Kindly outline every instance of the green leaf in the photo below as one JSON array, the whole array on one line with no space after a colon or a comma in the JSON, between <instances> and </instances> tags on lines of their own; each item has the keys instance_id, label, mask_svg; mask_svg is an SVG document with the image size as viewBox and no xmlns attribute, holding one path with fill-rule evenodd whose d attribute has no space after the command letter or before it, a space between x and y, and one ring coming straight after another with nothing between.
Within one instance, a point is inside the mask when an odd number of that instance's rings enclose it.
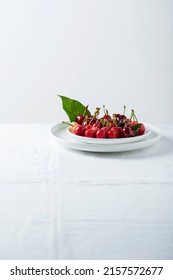
<instances>
[{"instance_id":1,"label":"green leaf","mask_svg":"<svg viewBox=\"0 0 173 280\"><path fill-rule=\"evenodd\" d=\"M135 130L135 132L139 130L142 124L140 123L138 123L132 126L131 127L134 132Z\"/></svg>"},{"instance_id":2,"label":"green leaf","mask_svg":"<svg viewBox=\"0 0 173 280\"><path fill-rule=\"evenodd\" d=\"M89 110L80 102L76 100L69 98L65 96L57 95L61 98L62 102L62 105L64 110L68 116L71 122L75 121L76 120L76 116L80 114L88 115L90 116L91 114Z\"/></svg>"}]
</instances>

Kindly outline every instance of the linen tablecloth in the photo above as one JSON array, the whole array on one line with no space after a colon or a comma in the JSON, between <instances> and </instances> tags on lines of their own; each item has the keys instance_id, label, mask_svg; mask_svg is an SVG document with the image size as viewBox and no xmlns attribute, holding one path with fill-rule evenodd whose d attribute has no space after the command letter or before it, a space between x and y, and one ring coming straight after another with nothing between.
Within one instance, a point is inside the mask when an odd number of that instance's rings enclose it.
<instances>
[{"instance_id":1,"label":"linen tablecloth","mask_svg":"<svg viewBox=\"0 0 173 280\"><path fill-rule=\"evenodd\" d=\"M53 124L0 124L0 259L145 259L173 259L173 126L159 126L162 136L159 142L152 146L144 149L129 152L115 153L93 153L76 151L64 148L52 138L50 131Z\"/></svg>"}]
</instances>

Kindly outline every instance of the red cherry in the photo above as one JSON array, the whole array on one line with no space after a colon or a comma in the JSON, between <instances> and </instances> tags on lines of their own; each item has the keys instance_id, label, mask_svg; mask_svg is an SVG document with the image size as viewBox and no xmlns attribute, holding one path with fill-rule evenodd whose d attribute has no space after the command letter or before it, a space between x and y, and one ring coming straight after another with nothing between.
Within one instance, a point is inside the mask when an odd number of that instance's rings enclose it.
<instances>
[{"instance_id":1,"label":"red cherry","mask_svg":"<svg viewBox=\"0 0 173 280\"><path fill-rule=\"evenodd\" d=\"M87 129L85 132L85 137L87 137L94 138L96 135L96 133L93 129L89 128L91 129Z\"/></svg>"},{"instance_id":2,"label":"red cherry","mask_svg":"<svg viewBox=\"0 0 173 280\"><path fill-rule=\"evenodd\" d=\"M134 126L135 125L139 123L136 121L130 121L130 126Z\"/></svg>"},{"instance_id":3,"label":"red cherry","mask_svg":"<svg viewBox=\"0 0 173 280\"><path fill-rule=\"evenodd\" d=\"M118 127L115 127L111 128L118 132L119 136L119 138L123 137L123 131L122 127L116 126Z\"/></svg>"},{"instance_id":4,"label":"red cherry","mask_svg":"<svg viewBox=\"0 0 173 280\"><path fill-rule=\"evenodd\" d=\"M80 125L76 125L73 131L76 135L80 136L84 136L86 128L84 127L86 126Z\"/></svg>"},{"instance_id":5,"label":"red cherry","mask_svg":"<svg viewBox=\"0 0 173 280\"><path fill-rule=\"evenodd\" d=\"M137 135L143 135L145 131L145 127L144 124L141 123L141 125L137 133Z\"/></svg>"},{"instance_id":6,"label":"red cherry","mask_svg":"<svg viewBox=\"0 0 173 280\"><path fill-rule=\"evenodd\" d=\"M87 130L88 129L91 129L92 127L93 126L89 124L85 126Z\"/></svg>"},{"instance_id":7,"label":"red cherry","mask_svg":"<svg viewBox=\"0 0 173 280\"><path fill-rule=\"evenodd\" d=\"M115 127L114 123L110 123L109 129L110 128L115 128Z\"/></svg>"},{"instance_id":8,"label":"red cherry","mask_svg":"<svg viewBox=\"0 0 173 280\"><path fill-rule=\"evenodd\" d=\"M108 132L107 134L108 138L119 138L119 132L113 128L111 128Z\"/></svg>"},{"instance_id":9,"label":"red cherry","mask_svg":"<svg viewBox=\"0 0 173 280\"><path fill-rule=\"evenodd\" d=\"M93 125L92 130L96 133L99 129L99 127Z\"/></svg>"},{"instance_id":10,"label":"red cherry","mask_svg":"<svg viewBox=\"0 0 173 280\"><path fill-rule=\"evenodd\" d=\"M101 128L101 123L98 121L96 122L92 125L93 127L94 129L94 127Z\"/></svg>"},{"instance_id":11,"label":"red cherry","mask_svg":"<svg viewBox=\"0 0 173 280\"><path fill-rule=\"evenodd\" d=\"M97 122L92 125L94 127L98 127L99 124Z\"/></svg>"},{"instance_id":12,"label":"red cherry","mask_svg":"<svg viewBox=\"0 0 173 280\"><path fill-rule=\"evenodd\" d=\"M140 126L140 128L136 131L136 135L143 135L145 131L145 127L144 124L140 123L139 123L136 121L131 121L130 124L130 126L135 126L133 125L139 124Z\"/></svg>"},{"instance_id":13,"label":"red cherry","mask_svg":"<svg viewBox=\"0 0 173 280\"><path fill-rule=\"evenodd\" d=\"M83 122L85 118L86 117L80 114L76 116L76 122L81 125Z\"/></svg>"},{"instance_id":14,"label":"red cherry","mask_svg":"<svg viewBox=\"0 0 173 280\"><path fill-rule=\"evenodd\" d=\"M96 133L96 138L106 138L107 136L107 130L106 130L103 128L99 129Z\"/></svg>"},{"instance_id":15,"label":"red cherry","mask_svg":"<svg viewBox=\"0 0 173 280\"><path fill-rule=\"evenodd\" d=\"M109 121L112 120L111 116L107 114L105 114L104 117L104 119L109 120Z\"/></svg>"},{"instance_id":16,"label":"red cherry","mask_svg":"<svg viewBox=\"0 0 173 280\"><path fill-rule=\"evenodd\" d=\"M108 127L104 127L101 129L105 130L106 134L107 134L110 129L111 129L108 125Z\"/></svg>"}]
</instances>

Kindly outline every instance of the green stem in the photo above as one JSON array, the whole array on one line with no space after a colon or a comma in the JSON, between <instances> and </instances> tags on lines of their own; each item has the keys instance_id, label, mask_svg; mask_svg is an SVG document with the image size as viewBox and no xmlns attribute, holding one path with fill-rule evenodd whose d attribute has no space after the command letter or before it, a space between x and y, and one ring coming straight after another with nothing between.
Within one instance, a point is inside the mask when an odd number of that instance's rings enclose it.
<instances>
[{"instance_id":1,"label":"green stem","mask_svg":"<svg viewBox=\"0 0 173 280\"><path fill-rule=\"evenodd\" d=\"M100 111L100 108L97 107L95 112L89 123L90 125L94 119L94 118L98 116Z\"/></svg>"},{"instance_id":2,"label":"green stem","mask_svg":"<svg viewBox=\"0 0 173 280\"><path fill-rule=\"evenodd\" d=\"M134 121L138 122L138 121L133 109L132 109L130 118L130 122L132 119L132 117Z\"/></svg>"},{"instance_id":3,"label":"green stem","mask_svg":"<svg viewBox=\"0 0 173 280\"><path fill-rule=\"evenodd\" d=\"M62 122L63 124L67 124L73 127L74 127L74 125L70 123L63 121Z\"/></svg>"},{"instance_id":4,"label":"green stem","mask_svg":"<svg viewBox=\"0 0 173 280\"><path fill-rule=\"evenodd\" d=\"M85 108L84 112L83 113L84 117L86 114L89 106L88 104Z\"/></svg>"}]
</instances>

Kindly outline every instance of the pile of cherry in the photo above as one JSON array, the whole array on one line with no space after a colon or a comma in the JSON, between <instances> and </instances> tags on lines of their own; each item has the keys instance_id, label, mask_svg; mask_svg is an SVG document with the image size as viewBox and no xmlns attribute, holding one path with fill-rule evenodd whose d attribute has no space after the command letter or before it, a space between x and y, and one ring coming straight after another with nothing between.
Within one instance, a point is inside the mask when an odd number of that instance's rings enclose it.
<instances>
[{"instance_id":1,"label":"pile of cherry","mask_svg":"<svg viewBox=\"0 0 173 280\"><path fill-rule=\"evenodd\" d=\"M145 127L143 123L139 123L134 112L134 110L131 111L131 115L129 119L123 114L114 114L111 116L109 115L107 110L104 111L104 115L103 116L99 118L100 110L100 108L96 108L96 109L95 113L91 116L87 115L77 115L76 120L76 121L69 124L70 125L69 130L76 135L85 137L96 138L122 138L133 137L138 136L144 134L145 130Z\"/></svg>"}]
</instances>

